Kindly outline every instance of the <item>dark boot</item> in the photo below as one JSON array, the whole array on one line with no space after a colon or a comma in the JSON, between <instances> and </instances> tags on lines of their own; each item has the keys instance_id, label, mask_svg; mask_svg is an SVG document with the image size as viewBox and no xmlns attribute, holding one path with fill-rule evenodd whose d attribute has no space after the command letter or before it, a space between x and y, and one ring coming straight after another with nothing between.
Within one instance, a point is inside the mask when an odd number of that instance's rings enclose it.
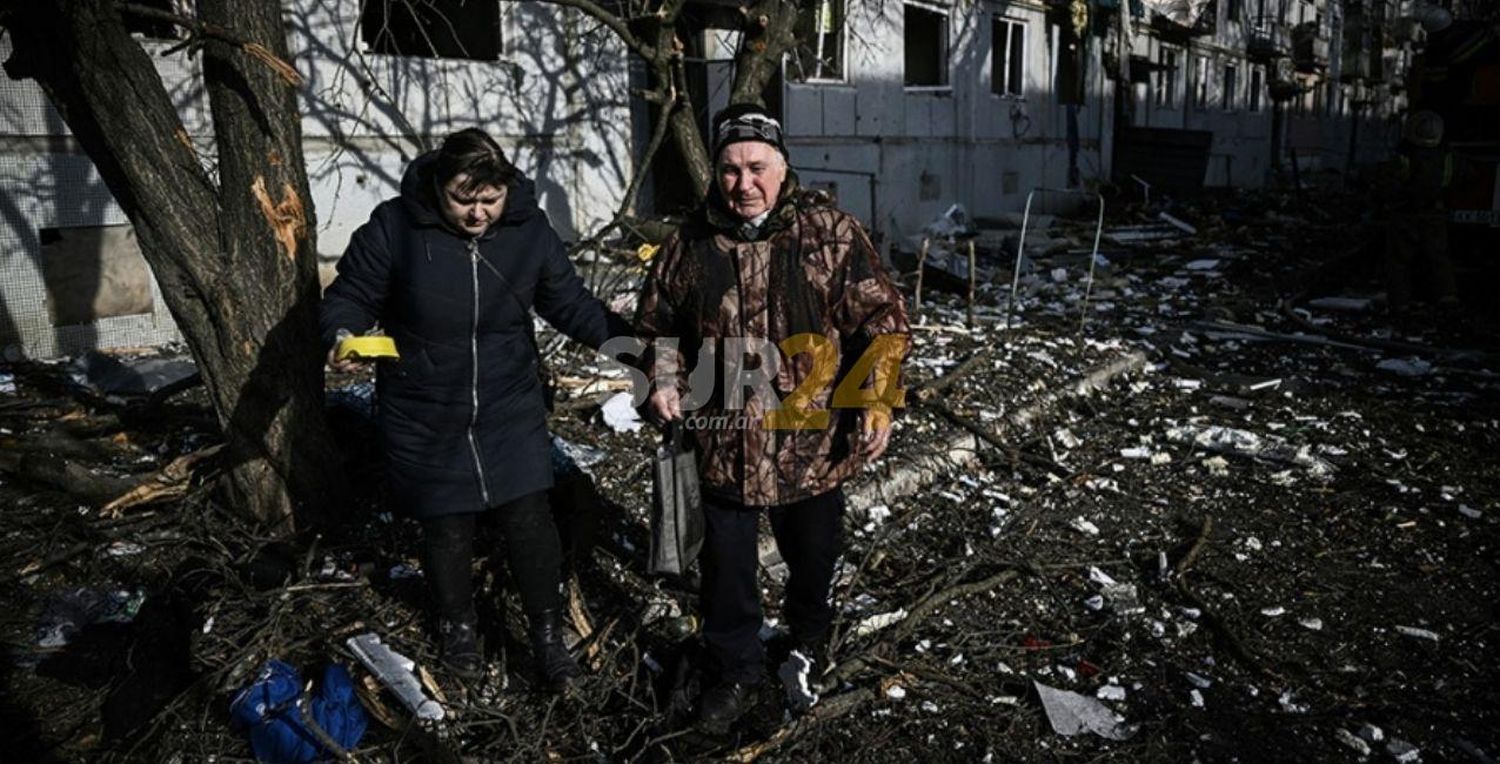
<instances>
[{"instance_id":1,"label":"dark boot","mask_svg":"<svg viewBox=\"0 0 1500 764\"><path fill-rule=\"evenodd\" d=\"M742 682L721 682L703 693L699 705L699 720L701 725L711 732L724 733L741 717L751 704L752 696L760 687Z\"/></svg>"},{"instance_id":2,"label":"dark boot","mask_svg":"<svg viewBox=\"0 0 1500 764\"><path fill-rule=\"evenodd\" d=\"M439 626L441 641L441 663L454 675L463 681L476 681L483 676L484 670L482 652L475 619L472 616L465 620L442 619Z\"/></svg>"},{"instance_id":3,"label":"dark boot","mask_svg":"<svg viewBox=\"0 0 1500 764\"><path fill-rule=\"evenodd\" d=\"M581 670L569 653L563 641L560 614L558 610L544 610L528 616L532 647L543 679L548 687L557 692L566 691L572 681L581 675Z\"/></svg>"}]
</instances>

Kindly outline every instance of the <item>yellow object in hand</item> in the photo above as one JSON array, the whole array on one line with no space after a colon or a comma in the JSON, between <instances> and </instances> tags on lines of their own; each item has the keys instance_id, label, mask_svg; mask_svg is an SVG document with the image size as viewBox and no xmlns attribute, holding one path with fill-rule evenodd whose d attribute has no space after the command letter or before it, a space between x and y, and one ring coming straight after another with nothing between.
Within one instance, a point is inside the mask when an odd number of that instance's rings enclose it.
<instances>
[{"instance_id":1,"label":"yellow object in hand","mask_svg":"<svg viewBox=\"0 0 1500 764\"><path fill-rule=\"evenodd\" d=\"M335 360L342 361L351 359L358 360L383 359L400 359L394 340L390 337L384 336L351 336L341 339L336 347Z\"/></svg>"}]
</instances>

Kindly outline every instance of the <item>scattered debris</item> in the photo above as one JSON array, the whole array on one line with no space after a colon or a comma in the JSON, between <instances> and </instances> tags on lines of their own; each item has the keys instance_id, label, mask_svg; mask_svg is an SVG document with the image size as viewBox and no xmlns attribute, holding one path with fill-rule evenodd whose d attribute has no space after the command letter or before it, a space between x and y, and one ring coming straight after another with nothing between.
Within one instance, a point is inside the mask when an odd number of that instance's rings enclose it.
<instances>
[{"instance_id":1,"label":"scattered debris","mask_svg":"<svg viewBox=\"0 0 1500 764\"><path fill-rule=\"evenodd\" d=\"M640 431L644 424L639 415L633 403L632 393L622 392L614 395L607 399L601 408L605 424L617 432L632 433Z\"/></svg>"},{"instance_id":2,"label":"scattered debris","mask_svg":"<svg viewBox=\"0 0 1500 764\"><path fill-rule=\"evenodd\" d=\"M1137 728L1126 724L1098 700L1069 691L1057 689L1033 680L1033 685L1039 696L1053 730L1059 735L1072 736L1085 731L1112 740L1128 740L1137 732Z\"/></svg>"},{"instance_id":3,"label":"scattered debris","mask_svg":"<svg viewBox=\"0 0 1500 764\"><path fill-rule=\"evenodd\" d=\"M445 718L445 711L439 703L425 695L421 682L415 673L416 665L412 660L384 645L379 636L373 633L367 633L350 637L345 643L366 668L410 710L419 719L433 721Z\"/></svg>"},{"instance_id":4,"label":"scattered debris","mask_svg":"<svg viewBox=\"0 0 1500 764\"><path fill-rule=\"evenodd\" d=\"M1405 636L1434 642L1438 642L1440 638L1437 633L1427 629L1405 626L1397 626L1396 629L1399 633Z\"/></svg>"}]
</instances>

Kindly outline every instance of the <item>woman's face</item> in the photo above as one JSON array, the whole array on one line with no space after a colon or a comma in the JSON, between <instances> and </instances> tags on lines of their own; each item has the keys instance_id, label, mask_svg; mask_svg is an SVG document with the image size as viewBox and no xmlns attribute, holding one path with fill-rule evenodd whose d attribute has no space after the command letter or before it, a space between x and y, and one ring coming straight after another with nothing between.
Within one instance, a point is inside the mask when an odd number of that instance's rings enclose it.
<instances>
[{"instance_id":1,"label":"woman's face","mask_svg":"<svg viewBox=\"0 0 1500 764\"><path fill-rule=\"evenodd\" d=\"M477 236L485 232L490 225L499 218L503 211L506 199L506 188L484 185L471 189L465 189L469 175L460 173L451 179L440 191L440 209L446 221L456 229L472 236Z\"/></svg>"}]
</instances>

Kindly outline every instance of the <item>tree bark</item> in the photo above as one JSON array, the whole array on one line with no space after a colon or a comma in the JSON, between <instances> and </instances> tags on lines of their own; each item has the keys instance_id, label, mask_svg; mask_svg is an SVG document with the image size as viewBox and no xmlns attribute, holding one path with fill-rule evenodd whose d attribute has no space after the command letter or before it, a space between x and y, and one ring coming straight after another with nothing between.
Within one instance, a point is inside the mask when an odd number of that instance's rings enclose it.
<instances>
[{"instance_id":1,"label":"tree bark","mask_svg":"<svg viewBox=\"0 0 1500 764\"><path fill-rule=\"evenodd\" d=\"M784 55L797 45L796 26L801 7L811 5L809 0L759 0L748 8L743 40L735 61L735 74L730 99L731 104L746 103L764 105L764 91L780 70Z\"/></svg>"},{"instance_id":2,"label":"tree bark","mask_svg":"<svg viewBox=\"0 0 1500 764\"><path fill-rule=\"evenodd\" d=\"M284 72L266 63L265 54L285 62L288 50L276 0L204 0L198 4L203 22L232 30L243 42L260 46L260 56L215 37L206 38L204 69L218 155L217 184L204 168L149 56L129 35L112 0L64 0L60 2L15 4L3 20L15 43L5 69L12 78L35 78L63 117L131 222L167 305L201 370L226 439L231 492L236 507L280 532L292 531L294 515L316 520L337 493L337 463L322 411L322 349L316 334L317 279L312 208L307 185L295 93Z\"/></svg>"}]
</instances>

